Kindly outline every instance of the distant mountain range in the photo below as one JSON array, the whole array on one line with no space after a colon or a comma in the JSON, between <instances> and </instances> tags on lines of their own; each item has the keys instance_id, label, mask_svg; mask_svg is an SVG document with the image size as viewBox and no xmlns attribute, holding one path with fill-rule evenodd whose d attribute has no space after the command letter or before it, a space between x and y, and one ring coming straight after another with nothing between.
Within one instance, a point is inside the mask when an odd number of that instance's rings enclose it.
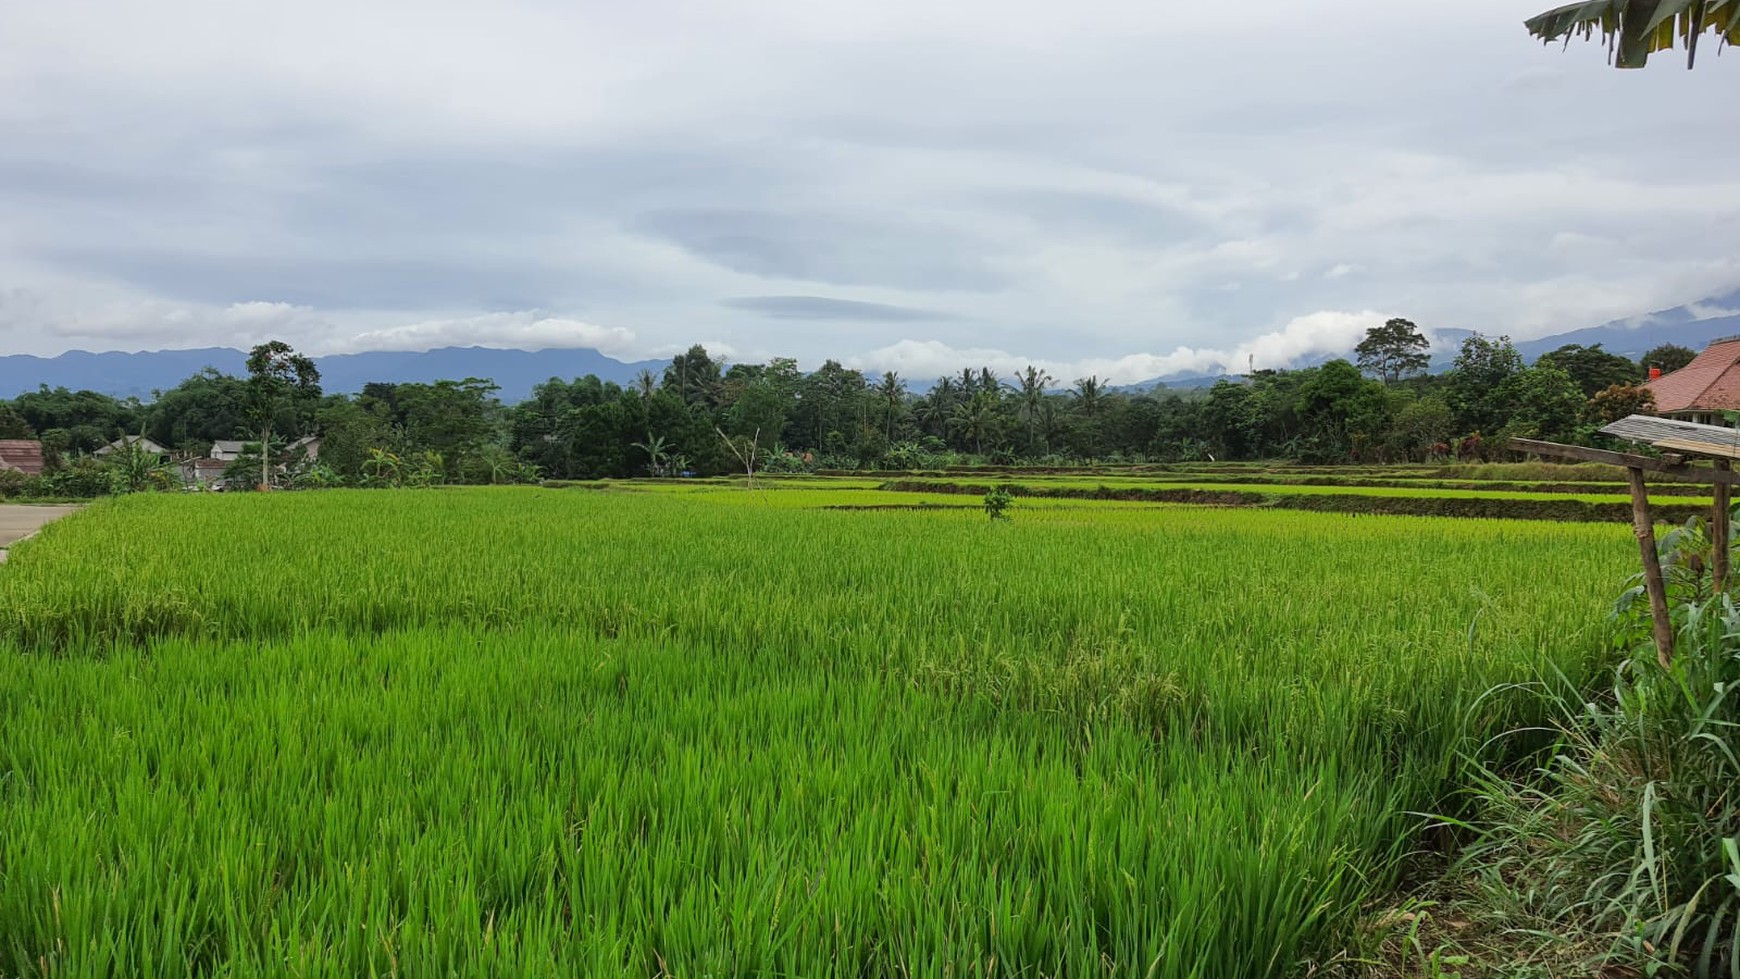
<instances>
[{"instance_id":1,"label":"distant mountain range","mask_svg":"<svg viewBox=\"0 0 1740 979\"><path fill-rule=\"evenodd\" d=\"M553 377L571 379L591 374L626 386L644 368L660 373L667 360L623 362L588 348L528 350L477 347L448 347L426 351L404 352L381 351L316 357L325 391L356 394L368 382L429 382L442 379L489 378L499 386L501 399L510 403L528 398L534 386ZM50 358L22 355L0 356L0 398L10 398L43 385L93 390L119 397L146 399L207 367L235 375L245 373L245 353L228 347L129 353L72 351ZM1636 359L1655 346L1670 342L1698 350L1718 338L1740 333L1740 289L1723 296L1642 316L1516 343L1518 350L1528 361L1566 344L1601 345L1609 352ZM1232 375L1185 372L1113 388L1122 391L1143 391L1158 387L1182 390L1209 386ZM1435 330L1431 370L1447 369L1470 330ZM1314 366L1352 351L1300 360L1294 367ZM927 391L929 384L913 383L914 392Z\"/></svg>"},{"instance_id":2,"label":"distant mountain range","mask_svg":"<svg viewBox=\"0 0 1740 979\"><path fill-rule=\"evenodd\" d=\"M368 382L430 382L442 379L489 378L500 387L499 397L510 403L528 398L534 386L553 377L571 379L591 374L626 385L644 368L659 373L668 361L622 362L591 349L550 349L534 351L477 347L449 347L417 352L370 352L315 357L324 390L333 393L358 393ZM208 366L236 376L245 373L246 353L228 347L130 353L74 351L48 358L25 355L0 356L0 399L43 386L93 390L116 396L150 400L155 390L167 389Z\"/></svg>"}]
</instances>

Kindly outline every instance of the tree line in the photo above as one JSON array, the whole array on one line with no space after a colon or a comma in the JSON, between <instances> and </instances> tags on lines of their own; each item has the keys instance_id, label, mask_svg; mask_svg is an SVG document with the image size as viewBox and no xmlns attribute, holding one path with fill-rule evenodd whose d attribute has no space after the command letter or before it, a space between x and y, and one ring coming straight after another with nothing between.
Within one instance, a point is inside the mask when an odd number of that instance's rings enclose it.
<instances>
[{"instance_id":1,"label":"tree line","mask_svg":"<svg viewBox=\"0 0 1740 979\"><path fill-rule=\"evenodd\" d=\"M200 455L216 440L247 439L254 453L235 481L270 479L272 455L298 436L319 435L319 459L278 470L306 485L391 485L647 476L825 469L885 470L980 464L1063 466L1096 463L1284 459L1310 463L1419 462L1448 457L1492 458L1512 435L1586 443L1600 424L1650 407L1644 365L1677 370L1694 353L1671 344L1648 352L1642 364L1593 346L1565 346L1527 364L1507 337L1469 336L1447 372L1428 374L1426 342L1415 324L1398 318L1368 332L1354 359L1290 370L1259 370L1196 390L1119 391L1095 375L1064 381L1034 366L1011 376L968 366L918 392L896 372L868 374L830 360L807 374L791 359L731 364L694 345L659 372L644 371L627 386L597 378L549 379L520 404L504 404L487 378L368 384L356 395L324 393L313 365L280 342L256 348L245 378L206 369L145 401L46 387L0 403L0 438L39 438L54 469L90 468L93 453L123 435L141 435L179 454Z\"/></svg>"}]
</instances>

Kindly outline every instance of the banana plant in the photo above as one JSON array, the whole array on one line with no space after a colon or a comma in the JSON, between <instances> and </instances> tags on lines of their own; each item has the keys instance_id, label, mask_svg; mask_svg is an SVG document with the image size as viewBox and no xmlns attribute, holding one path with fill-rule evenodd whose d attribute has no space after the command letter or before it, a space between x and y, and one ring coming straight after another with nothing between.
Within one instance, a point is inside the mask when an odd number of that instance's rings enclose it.
<instances>
[{"instance_id":1,"label":"banana plant","mask_svg":"<svg viewBox=\"0 0 1740 979\"><path fill-rule=\"evenodd\" d=\"M1740 0L1583 0L1544 12L1524 22L1528 31L1545 42L1568 41L1579 36L1587 40L1599 35L1608 49L1610 62L1621 68L1642 68L1650 54L1683 46L1686 51L1688 69L1694 64L1699 40L1706 33L1714 33L1720 43L1740 43Z\"/></svg>"}]
</instances>

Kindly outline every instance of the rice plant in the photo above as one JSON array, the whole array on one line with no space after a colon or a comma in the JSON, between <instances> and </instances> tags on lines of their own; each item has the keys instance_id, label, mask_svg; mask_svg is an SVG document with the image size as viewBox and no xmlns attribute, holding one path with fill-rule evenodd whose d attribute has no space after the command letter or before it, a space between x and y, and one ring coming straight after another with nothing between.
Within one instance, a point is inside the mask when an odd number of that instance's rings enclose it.
<instances>
[{"instance_id":1,"label":"rice plant","mask_svg":"<svg viewBox=\"0 0 1740 979\"><path fill-rule=\"evenodd\" d=\"M998 527L973 510L834 511L775 505L782 492L823 505L829 490L597 492L500 487L416 493L350 491L192 498L138 496L103 503L18 547L0 579L0 975L1278 976L1299 974L1343 957L1363 904L1390 888L1428 810L1445 805L1459 786L1458 753L1499 731L1542 721L1534 702L1479 694L1549 669L1586 680L1602 665L1601 597L1627 568L1629 537L1618 527L1098 505L1036 506Z\"/></svg>"}]
</instances>

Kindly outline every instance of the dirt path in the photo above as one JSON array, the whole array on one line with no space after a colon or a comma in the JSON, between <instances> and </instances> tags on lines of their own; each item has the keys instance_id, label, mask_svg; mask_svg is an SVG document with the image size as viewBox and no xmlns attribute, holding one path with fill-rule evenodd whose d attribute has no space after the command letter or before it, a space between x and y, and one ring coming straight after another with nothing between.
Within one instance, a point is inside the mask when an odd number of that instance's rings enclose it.
<instances>
[{"instance_id":1,"label":"dirt path","mask_svg":"<svg viewBox=\"0 0 1740 979\"><path fill-rule=\"evenodd\" d=\"M77 511L78 506L54 506L0 505L0 564L6 560L7 550L12 544L37 532L41 527L54 520Z\"/></svg>"}]
</instances>

